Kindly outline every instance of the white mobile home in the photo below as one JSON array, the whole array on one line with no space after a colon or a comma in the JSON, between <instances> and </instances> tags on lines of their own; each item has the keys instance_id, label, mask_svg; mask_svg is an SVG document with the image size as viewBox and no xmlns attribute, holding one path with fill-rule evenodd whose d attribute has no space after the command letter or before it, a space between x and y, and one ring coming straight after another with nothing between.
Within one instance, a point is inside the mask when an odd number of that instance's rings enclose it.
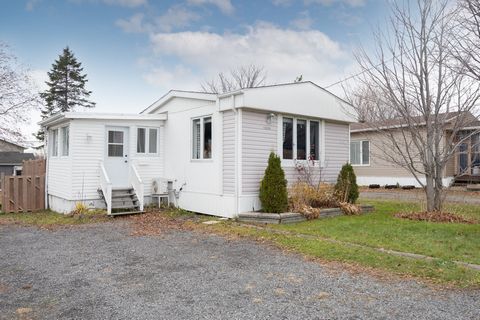
<instances>
[{"instance_id":1,"label":"white mobile home","mask_svg":"<svg viewBox=\"0 0 480 320\"><path fill-rule=\"evenodd\" d=\"M226 217L235 217L238 213L262 209L258 197L259 185L266 167L269 153L273 151L282 157L282 164L289 182L297 181L296 163L313 159L322 170L322 180L334 182L341 166L349 160L349 126L352 121L349 104L311 82L303 82L244 89L220 95L205 93L172 90L139 114L133 115L116 114L72 113L59 114L41 122L47 133L47 193L49 208L61 212L70 212L78 201L93 207L106 207L110 211L116 209L131 209L142 210L145 203L149 203L156 192L152 187L155 181L168 181L169 201L186 210Z\"/></svg>"}]
</instances>

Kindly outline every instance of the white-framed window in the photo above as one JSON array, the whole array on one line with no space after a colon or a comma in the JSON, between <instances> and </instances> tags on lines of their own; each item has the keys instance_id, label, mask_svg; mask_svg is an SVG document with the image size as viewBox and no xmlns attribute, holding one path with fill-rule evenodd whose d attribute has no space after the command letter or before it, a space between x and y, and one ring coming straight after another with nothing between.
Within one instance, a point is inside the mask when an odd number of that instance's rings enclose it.
<instances>
[{"instance_id":1,"label":"white-framed window","mask_svg":"<svg viewBox=\"0 0 480 320\"><path fill-rule=\"evenodd\" d=\"M351 141L350 144L350 163L353 165L359 165L357 166L365 165L369 165L370 163L370 142L366 140L362 140L364 141Z\"/></svg>"},{"instance_id":2,"label":"white-framed window","mask_svg":"<svg viewBox=\"0 0 480 320\"><path fill-rule=\"evenodd\" d=\"M54 157L58 156L59 139L58 134L58 129L55 129L51 131L51 155Z\"/></svg>"},{"instance_id":3,"label":"white-framed window","mask_svg":"<svg viewBox=\"0 0 480 320\"><path fill-rule=\"evenodd\" d=\"M139 127L137 130L137 154L158 154L158 128L152 128Z\"/></svg>"},{"instance_id":4,"label":"white-framed window","mask_svg":"<svg viewBox=\"0 0 480 320\"><path fill-rule=\"evenodd\" d=\"M62 146L61 151L62 149L61 154L63 156L68 156L69 154L69 127L68 126L60 128L61 136L61 144Z\"/></svg>"},{"instance_id":5,"label":"white-framed window","mask_svg":"<svg viewBox=\"0 0 480 320\"><path fill-rule=\"evenodd\" d=\"M203 159L212 159L212 116L206 116L204 117L196 118L192 119L192 159L198 160Z\"/></svg>"},{"instance_id":6,"label":"white-framed window","mask_svg":"<svg viewBox=\"0 0 480 320\"><path fill-rule=\"evenodd\" d=\"M285 160L291 160L295 159L300 160L320 160L320 121L301 118L299 118L284 116L286 117L282 117L282 158Z\"/></svg>"}]
</instances>

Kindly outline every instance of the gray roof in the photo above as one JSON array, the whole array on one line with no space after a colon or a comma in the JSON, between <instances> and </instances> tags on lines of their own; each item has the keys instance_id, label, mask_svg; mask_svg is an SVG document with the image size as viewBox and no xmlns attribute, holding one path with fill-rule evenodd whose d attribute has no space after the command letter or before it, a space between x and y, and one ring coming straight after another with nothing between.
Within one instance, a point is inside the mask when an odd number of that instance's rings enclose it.
<instances>
[{"instance_id":1,"label":"gray roof","mask_svg":"<svg viewBox=\"0 0 480 320\"><path fill-rule=\"evenodd\" d=\"M0 152L0 165L8 165L6 164L21 165L23 161L23 160L27 160L34 159L35 157L33 153L10 152Z\"/></svg>"}]
</instances>

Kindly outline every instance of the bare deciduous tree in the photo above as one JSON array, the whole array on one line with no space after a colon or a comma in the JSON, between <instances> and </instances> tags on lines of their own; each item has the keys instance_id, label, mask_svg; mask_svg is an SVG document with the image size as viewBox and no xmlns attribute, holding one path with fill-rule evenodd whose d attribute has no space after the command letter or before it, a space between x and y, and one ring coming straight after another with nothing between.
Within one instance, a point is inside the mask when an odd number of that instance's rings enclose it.
<instances>
[{"instance_id":1,"label":"bare deciduous tree","mask_svg":"<svg viewBox=\"0 0 480 320\"><path fill-rule=\"evenodd\" d=\"M225 93L239 89L257 87L265 84L266 77L266 73L263 67L253 65L242 66L232 70L227 74L222 72L218 74L218 78L205 82L201 85L204 92L219 93Z\"/></svg>"},{"instance_id":2,"label":"bare deciduous tree","mask_svg":"<svg viewBox=\"0 0 480 320\"><path fill-rule=\"evenodd\" d=\"M34 90L34 86L28 74L17 62L16 58L11 54L7 45L0 42L0 137L14 142L22 139L21 127L25 126L29 119L29 113L39 105L39 94Z\"/></svg>"},{"instance_id":3,"label":"bare deciduous tree","mask_svg":"<svg viewBox=\"0 0 480 320\"><path fill-rule=\"evenodd\" d=\"M445 165L455 155L455 151L461 142L470 137L464 136L458 140L458 133L473 120L480 94L479 83L466 76L464 66L459 66L448 47L454 42L455 34L451 32L454 15L449 10L447 0L406 0L402 3L393 2L390 20L391 32L380 31L375 34L376 43L375 51L372 55L363 49L356 57L362 72L359 78L361 85L374 88L374 103L384 108L391 109L398 117L392 121L388 113L376 112L369 126L382 136L383 144L380 148L384 157L392 163L408 170L425 190L428 211L440 211L442 207L443 178Z\"/></svg>"},{"instance_id":4,"label":"bare deciduous tree","mask_svg":"<svg viewBox=\"0 0 480 320\"><path fill-rule=\"evenodd\" d=\"M480 10L480 0L459 0L459 7L457 12L455 30L456 34L458 35L452 49L454 54L460 62L463 68L465 68L469 75L475 79L480 80Z\"/></svg>"}]
</instances>

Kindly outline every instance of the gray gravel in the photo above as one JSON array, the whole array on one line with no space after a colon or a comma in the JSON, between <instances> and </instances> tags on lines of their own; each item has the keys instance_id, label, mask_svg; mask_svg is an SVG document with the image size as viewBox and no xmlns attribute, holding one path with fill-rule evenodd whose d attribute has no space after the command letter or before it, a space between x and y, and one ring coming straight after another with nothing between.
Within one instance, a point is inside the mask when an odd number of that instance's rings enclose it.
<instances>
[{"instance_id":1,"label":"gray gravel","mask_svg":"<svg viewBox=\"0 0 480 320\"><path fill-rule=\"evenodd\" d=\"M14 226L0 226L0 319L239 319L480 319L480 291L448 291L434 290L413 281L381 280L365 275L357 275L341 270L334 271L317 263L308 262L293 254L285 254L273 248L243 240L229 241L219 237L188 232L175 231L162 237L131 237L124 221L50 231Z\"/></svg>"}]
</instances>

